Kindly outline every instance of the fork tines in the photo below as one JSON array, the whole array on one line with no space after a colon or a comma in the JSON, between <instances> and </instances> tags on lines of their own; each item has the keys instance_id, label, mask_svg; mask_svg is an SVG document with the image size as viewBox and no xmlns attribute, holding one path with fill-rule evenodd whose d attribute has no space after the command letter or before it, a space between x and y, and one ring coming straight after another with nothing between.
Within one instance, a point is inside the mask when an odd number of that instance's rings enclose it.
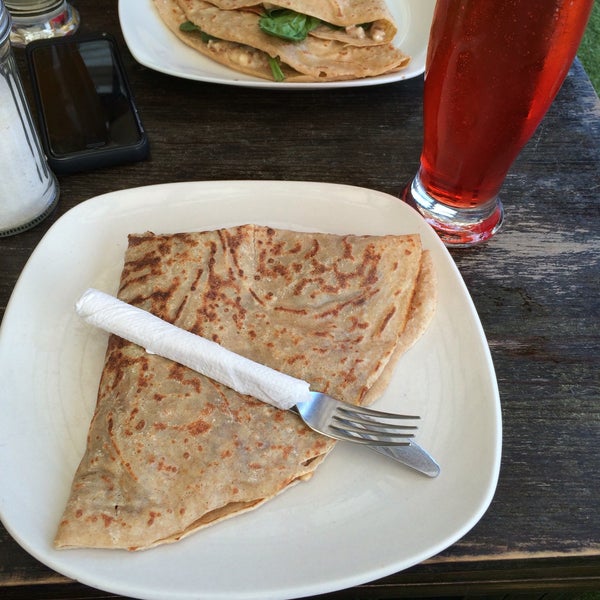
<instances>
[{"instance_id":1,"label":"fork tines","mask_svg":"<svg viewBox=\"0 0 600 600\"><path fill-rule=\"evenodd\" d=\"M332 417L329 427L339 434L355 442L373 445L398 446L408 445L418 426L398 423L398 420L417 419L421 417L377 411L363 407L357 408L342 406L338 406ZM385 422L384 419L390 420L395 422Z\"/></svg>"}]
</instances>

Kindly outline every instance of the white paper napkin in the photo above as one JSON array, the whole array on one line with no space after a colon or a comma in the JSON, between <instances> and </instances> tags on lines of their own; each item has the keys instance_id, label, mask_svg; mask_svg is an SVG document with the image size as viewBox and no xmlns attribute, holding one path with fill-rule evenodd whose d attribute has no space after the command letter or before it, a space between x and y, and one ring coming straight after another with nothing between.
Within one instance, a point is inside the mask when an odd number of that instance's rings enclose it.
<instances>
[{"instance_id":1,"label":"white paper napkin","mask_svg":"<svg viewBox=\"0 0 600 600\"><path fill-rule=\"evenodd\" d=\"M86 322L142 346L147 351L178 362L231 388L242 394L246 394L284 410L290 409L295 403L310 400L309 384L234 353L214 342L191 333L167 322L148 312L128 304L112 296L95 289L87 289L76 304L76 311Z\"/></svg>"}]
</instances>

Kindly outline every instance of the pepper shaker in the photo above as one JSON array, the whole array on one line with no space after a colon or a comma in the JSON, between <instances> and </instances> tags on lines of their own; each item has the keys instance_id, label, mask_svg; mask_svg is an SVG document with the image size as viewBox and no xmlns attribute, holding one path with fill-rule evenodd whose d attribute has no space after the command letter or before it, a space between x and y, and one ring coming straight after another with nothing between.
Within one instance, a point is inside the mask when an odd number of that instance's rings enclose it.
<instances>
[{"instance_id":1,"label":"pepper shaker","mask_svg":"<svg viewBox=\"0 0 600 600\"><path fill-rule=\"evenodd\" d=\"M49 168L39 140L25 96L19 74L10 43L11 18L2 0L0 2L0 237L17 234L38 224L50 214L58 202L59 190L57 180Z\"/></svg>"}]
</instances>

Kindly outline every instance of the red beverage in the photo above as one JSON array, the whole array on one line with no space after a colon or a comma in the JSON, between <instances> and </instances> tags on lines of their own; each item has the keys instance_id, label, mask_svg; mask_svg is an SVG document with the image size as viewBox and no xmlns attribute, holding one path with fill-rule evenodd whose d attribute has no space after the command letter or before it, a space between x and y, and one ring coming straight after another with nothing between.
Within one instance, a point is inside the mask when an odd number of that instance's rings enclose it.
<instances>
[{"instance_id":1,"label":"red beverage","mask_svg":"<svg viewBox=\"0 0 600 600\"><path fill-rule=\"evenodd\" d=\"M593 6L593 0L437 0L428 51L424 99L424 142L419 176L422 191L445 206L459 210L477 208L494 202L509 169L521 149L533 134L558 91L574 58Z\"/></svg>"}]
</instances>

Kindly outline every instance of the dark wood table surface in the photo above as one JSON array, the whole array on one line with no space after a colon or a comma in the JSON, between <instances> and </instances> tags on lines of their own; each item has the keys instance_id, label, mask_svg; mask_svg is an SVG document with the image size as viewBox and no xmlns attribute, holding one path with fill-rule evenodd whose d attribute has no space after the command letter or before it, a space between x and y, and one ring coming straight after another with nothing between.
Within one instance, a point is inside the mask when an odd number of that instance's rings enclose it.
<instances>
[{"instance_id":1,"label":"dark wood table surface","mask_svg":"<svg viewBox=\"0 0 600 600\"><path fill-rule=\"evenodd\" d=\"M457 543L421 564L394 575L326 598L387 598L516 593L525 591L539 595L600 589L600 388L599 384L600 250L600 102L583 70L577 61L544 121L514 165L502 189L507 216L505 229L486 246L451 252L473 298L489 341L499 383L503 421L503 448L501 472L495 497L481 521ZM398 195L417 167L421 141L422 77L385 86L285 92L216 85L179 79L150 70L135 61L124 44L118 20L116 0L98 2L79 0L83 31L109 31L117 37L151 145L151 159L140 163L60 177L61 197L56 211L42 224L20 235L0 239L0 316L4 311L16 281L37 242L58 218L81 201L106 192L155 183L198 180L308 180L358 185ZM0 598L103 598L112 596L69 580L31 558L0 525ZM27 87L22 50L16 52Z\"/></svg>"}]
</instances>

